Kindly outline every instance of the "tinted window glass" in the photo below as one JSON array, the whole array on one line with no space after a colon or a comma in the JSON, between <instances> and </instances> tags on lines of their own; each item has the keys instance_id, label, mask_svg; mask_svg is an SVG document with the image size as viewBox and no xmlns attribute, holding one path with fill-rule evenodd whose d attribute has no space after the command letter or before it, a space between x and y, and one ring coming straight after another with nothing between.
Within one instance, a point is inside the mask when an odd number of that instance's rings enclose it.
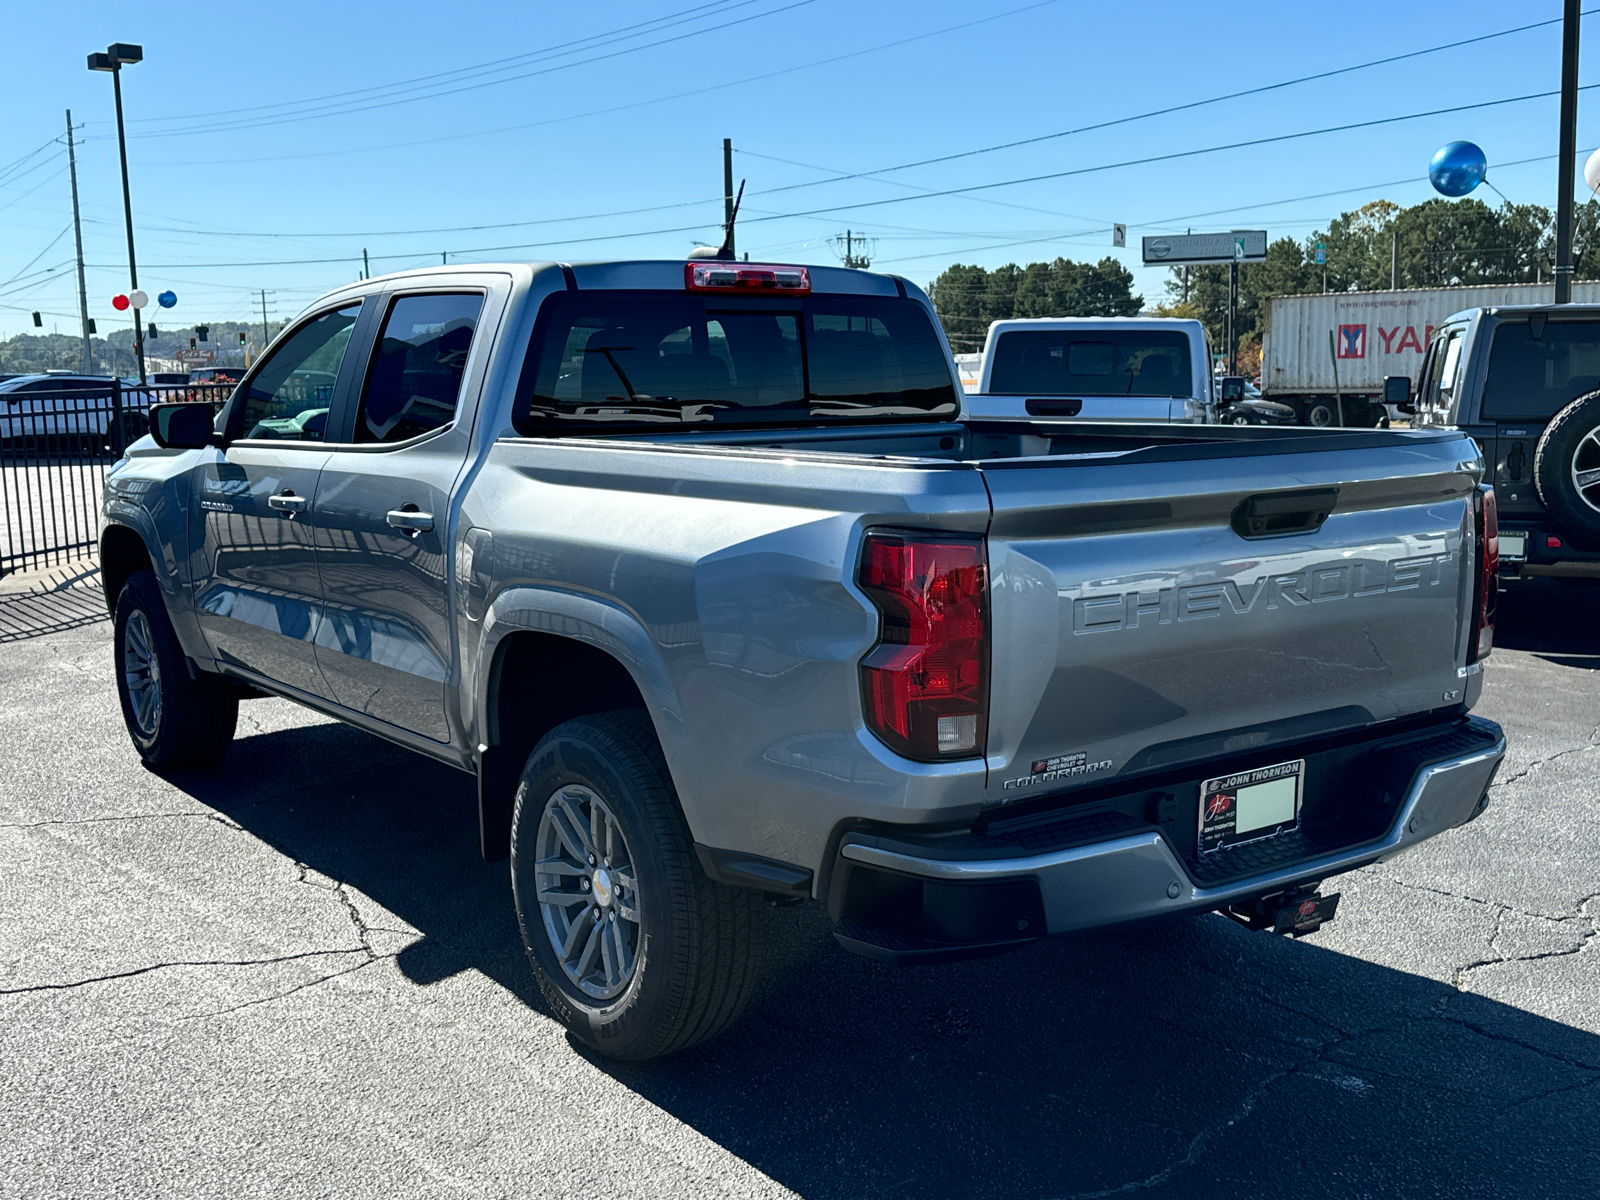
<instances>
[{"instance_id":1,"label":"tinted window glass","mask_svg":"<svg viewBox=\"0 0 1600 1200\"><path fill-rule=\"evenodd\" d=\"M766 302L686 294L613 291L557 294L548 301L535 334L535 354L525 375L523 414L539 428L580 423L755 423L823 417L953 416L959 409L949 364L925 311L914 301L884 298L810 297Z\"/></svg>"},{"instance_id":2,"label":"tinted window glass","mask_svg":"<svg viewBox=\"0 0 1600 1200\"><path fill-rule=\"evenodd\" d=\"M1183 333L1139 330L1009 330L998 337L989 388L993 393L1043 395L1119 395L1189 397L1193 393L1189 340Z\"/></svg>"},{"instance_id":3,"label":"tinted window glass","mask_svg":"<svg viewBox=\"0 0 1600 1200\"><path fill-rule=\"evenodd\" d=\"M1546 420L1578 396L1600 387L1600 322L1548 320L1539 339L1534 339L1528 322L1501 323L1494 332L1483 404L1483 416L1488 419L1511 420Z\"/></svg>"},{"instance_id":4,"label":"tinted window glass","mask_svg":"<svg viewBox=\"0 0 1600 1200\"><path fill-rule=\"evenodd\" d=\"M242 428L244 437L313 441L324 441L332 393L361 305L357 304L321 315L299 328L272 354L252 381L244 401Z\"/></svg>"},{"instance_id":5,"label":"tinted window glass","mask_svg":"<svg viewBox=\"0 0 1600 1200\"><path fill-rule=\"evenodd\" d=\"M450 423L454 418L465 367L482 303L480 294L404 296L394 302L381 333L357 420L355 437L358 442L396 442L412 438Z\"/></svg>"}]
</instances>

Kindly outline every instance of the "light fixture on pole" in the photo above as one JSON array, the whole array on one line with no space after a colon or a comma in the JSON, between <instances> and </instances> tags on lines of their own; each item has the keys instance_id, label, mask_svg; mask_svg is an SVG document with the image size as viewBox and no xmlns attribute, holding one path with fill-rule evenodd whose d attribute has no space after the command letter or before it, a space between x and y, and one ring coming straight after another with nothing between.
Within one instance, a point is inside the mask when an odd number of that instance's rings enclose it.
<instances>
[{"instance_id":1,"label":"light fixture on pole","mask_svg":"<svg viewBox=\"0 0 1600 1200\"><path fill-rule=\"evenodd\" d=\"M138 290L132 214L120 85L120 70L122 66L142 61L142 47L132 44L114 43L103 53L93 53L88 56L89 70L109 72L113 78L130 272L130 285L135 296L142 295ZM146 375L141 317L138 310L142 305L135 304L134 309L134 346L140 383L146 383Z\"/></svg>"}]
</instances>

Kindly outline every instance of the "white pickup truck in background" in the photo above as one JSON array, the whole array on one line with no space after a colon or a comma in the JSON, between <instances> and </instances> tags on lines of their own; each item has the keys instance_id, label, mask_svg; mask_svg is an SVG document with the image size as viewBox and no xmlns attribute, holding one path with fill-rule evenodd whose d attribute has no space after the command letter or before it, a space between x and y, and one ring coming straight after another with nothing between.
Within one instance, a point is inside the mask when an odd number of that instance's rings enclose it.
<instances>
[{"instance_id":1,"label":"white pickup truck in background","mask_svg":"<svg viewBox=\"0 0 1600 1200\"><path fill-rule=\"evenodd\" d=\"M969 414L975 418L1068 418L1080 421L1206 423L1215 417L1209 349L1201 322L1187 319L1098 317L1002 320L991 324L980 362L960 362L973 356L957 356ZM975 387L968 383L975 365Z\"/></svg>"}]
</instances>

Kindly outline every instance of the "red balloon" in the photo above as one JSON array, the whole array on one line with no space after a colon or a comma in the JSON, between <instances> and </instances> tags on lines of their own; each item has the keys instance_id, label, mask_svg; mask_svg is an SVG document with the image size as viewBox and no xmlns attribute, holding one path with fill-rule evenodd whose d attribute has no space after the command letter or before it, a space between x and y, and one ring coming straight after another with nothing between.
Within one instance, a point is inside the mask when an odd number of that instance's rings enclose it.
<instances>
[{"instance_id":1,"label":"red balloon","mask_svg":"<svg viewBox=\"0 0 1600 1200\"><path fill-rule=\"evenodd\" d=\"M128 309L130 302L128 296L122 294L118 294L112 298L111 304L116 310L121 311Z\"/></svg>"}]
</instances>

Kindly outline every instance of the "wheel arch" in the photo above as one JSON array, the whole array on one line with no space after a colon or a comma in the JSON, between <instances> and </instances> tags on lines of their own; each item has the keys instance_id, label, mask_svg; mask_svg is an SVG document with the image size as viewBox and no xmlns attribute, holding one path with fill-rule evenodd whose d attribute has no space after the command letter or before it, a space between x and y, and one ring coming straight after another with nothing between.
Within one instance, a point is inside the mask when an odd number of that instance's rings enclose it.
<instances>
[{"instance_id":1,"label":"wheel arch","mask_svg":"<svg viewBox=\"0 0 1600 1200\"><path fill-rule=\"evenodd\" d=\"M118 598L127 580L139 570L154 569L154 561L142 536L131 527L119 524L107 524L100 537L100 566L103 592L108 613L114 614Z\"/></svg>"},{"instance_id":2,"label":"wheel arch","mask_svg":"<svg viewBox=\"0 0 1600 1200\"><path fill-rule=\"evenodd\" d=\"M667 730L682 714L664 663L645 629L629 613L597 599L562 593L538 597L540 608L526 607L535 597L502 597L491 607L483 646L478 718L480 845L485 858L493 862L508 854L512 804L523 764L541 737L556 725L580 716L626 708L645 712L671 766L672 755Z\"/></svg>"}]
</instances>

